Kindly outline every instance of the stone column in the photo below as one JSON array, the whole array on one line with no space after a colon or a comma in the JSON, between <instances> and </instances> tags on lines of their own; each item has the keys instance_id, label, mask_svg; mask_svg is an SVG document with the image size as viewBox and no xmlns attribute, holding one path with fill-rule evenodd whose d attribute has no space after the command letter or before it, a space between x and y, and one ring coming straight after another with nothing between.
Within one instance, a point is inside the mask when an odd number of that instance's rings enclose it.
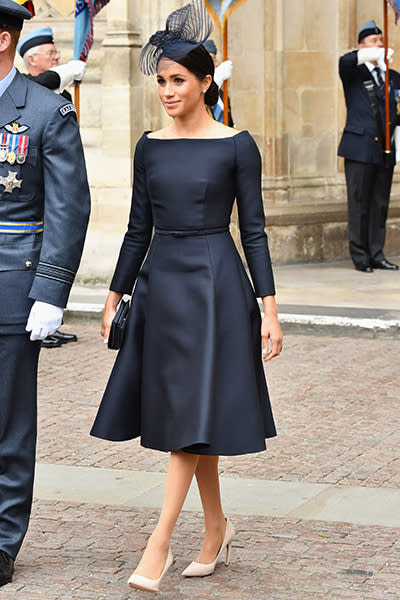
<instances>
[{"instance_id":1,"label":"stone column","mask_svg":"<svg viewBox=\"0 0 400 600\"><path fill-rule=\"evenodd\" d=\"M140 27L140 0L113 0L105 7L107 19L105 35L102 44L101 85L97 89L97 96L94 109L100 112L101 128L97 133L97 145L91 144L87 154L88 169L91 181L92 207L91 220L80 273L82 278L93 281L97 277L104 278L104 274L112 273L118 252L127 223L129 214L133 168L132 170L134 146L143 129L142 103L140 99L143 94L143 79L137 68L138 58L142 42ZM101 247L101 263L97 260Z\"/></svg>"}]
</instances>

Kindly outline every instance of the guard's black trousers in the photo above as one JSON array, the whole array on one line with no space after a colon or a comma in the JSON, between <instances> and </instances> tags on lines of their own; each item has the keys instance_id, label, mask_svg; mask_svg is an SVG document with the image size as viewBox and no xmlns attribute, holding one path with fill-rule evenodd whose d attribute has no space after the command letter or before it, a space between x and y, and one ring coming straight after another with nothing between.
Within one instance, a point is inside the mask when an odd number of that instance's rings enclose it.
<instances>
[{"instance_id":1,"label":"guard's black trousers","mask_svg":"<svg viewBox=\"0 0 400 600\"><path fill-rule=\"evenodd\" d=\"M387 167L345 159L345 171L347 187L348 209L348 234L350 255L355 265L368 265L374 261L380 261L384 259L383 249L385 244L386 224L394 166Z\"/></svg>"},{"instance_id":2,"label":"guard's black trousers","mask_svg":"<svg viewBox=\"0 0 400 600\"><path fill-rule=\"evenodd\" d=\"M32 501L37 428L37 370L40 347L40 342L31 342L27 334L17 335L0 335L0 549L6 552L15 559L23 540L28 527Z\"/></svg>"}]
</instances>

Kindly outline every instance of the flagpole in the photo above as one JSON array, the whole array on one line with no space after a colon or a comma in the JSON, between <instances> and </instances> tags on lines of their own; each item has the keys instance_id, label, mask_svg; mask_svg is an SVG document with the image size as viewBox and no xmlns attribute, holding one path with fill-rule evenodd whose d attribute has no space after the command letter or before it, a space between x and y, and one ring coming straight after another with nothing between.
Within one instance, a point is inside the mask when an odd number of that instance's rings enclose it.
<instances>
[{"instance_id":1,"label":"flagpole","mask_svg":"<svg viewBox=\"0 0 400 600\"><path fill-rule=\"evenodd\" d=\"M80 82L76 81L74 83L74 102L76 110L78 123L79 121L80 123Z\"/></svg>"},{"instance_id":2,"label":"flagpole","mask_svg":"<svg viewBox=\"0 0 400 600\"><path fill-rule=\"evenodd\" d=\"M228 80L226 79L223 84L223 97L224 111L223 115L224 119L224 124L228 125L229 120L228 115L229 106L228 87ZM223 27L223 61L228 60L228 19L225 17Z\"/></svg>"},{"instance_id":3,"label":"flagpole","mask_svg":"<svg viewBox=\"0 0 400 600\"><path fill-rule=\"evenodd\" d=\"M388 19L387 4L387 0L383 0L384 8L383 6L384 16L384 51L385 53L384 58L386 66L385 89L385 154L389 155L391 153L390 134L390 123L389 100L389 65L387 57L388 45Z\"/></svg>"},{"instance_id":4,"label":"flagpole","mask_svg":"<svg viewBox=\"0 0 400 600\"><path fill-rule=\"evenodd\" d=\"M74 103L76 110L78 124L80 121L80 82L75 80L74 85ZM76 20L76 8L77 0L75 0L74 20L75 18Z\"/></svg>"}]
</instances>

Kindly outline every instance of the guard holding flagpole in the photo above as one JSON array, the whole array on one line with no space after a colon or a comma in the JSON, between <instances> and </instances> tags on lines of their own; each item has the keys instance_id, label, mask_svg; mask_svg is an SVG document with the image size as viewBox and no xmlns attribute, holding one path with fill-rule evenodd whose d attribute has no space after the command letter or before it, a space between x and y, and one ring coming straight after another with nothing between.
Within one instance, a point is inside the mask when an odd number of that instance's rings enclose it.
<instances>
[{"instance_id":1,"label":"guard holding flagpole","mask_svg":"<svg viewBox=\"0 0 400 600\"><path fill-rule=\"evenodd\" d=\"M247 0L204 0L207 10L222 33L223 47L223 60L224 62L228 61L228 19L232 12ZM228 83L228 77L226 77L223 82L222 89L222 101L221 105L223 106L223 123L226 125L231 124L229 121L229 106Z\"/></svg>"},{"instance_id":2,"label":"guard holding flagpole","mask_svg":"<svg viewBox=\"0 0 400 600\"><path fill-rule=\"evenodd\" d=\"M356 269L369 274L375 269L397 270L398 266L387 260L384 253L386 225L394 165L400 160L400 73L386 67L384 42L381 30L374 21L369 21L361 27L358 36L358 49L341 56L339 63L339 72L342 80L347 110L347 117L338 151L339 156L344 157L348 204L348 230L350 255ZM385 134L385 79L388 83L390 123L388 140ZM393 52L389 48L389 59Z\"/></svg>"}]
</instances>

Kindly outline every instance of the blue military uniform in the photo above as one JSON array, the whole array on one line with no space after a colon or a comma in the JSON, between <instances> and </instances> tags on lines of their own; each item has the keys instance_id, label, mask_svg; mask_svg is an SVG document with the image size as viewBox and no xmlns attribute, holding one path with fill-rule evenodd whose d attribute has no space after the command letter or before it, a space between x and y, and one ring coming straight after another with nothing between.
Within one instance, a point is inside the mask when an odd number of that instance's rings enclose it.
<instances>
[{"instance_id":1,"label":"blue military uniform","mask_svg":"<svg viewBox=\"0 0 400 600\"><path fill-rule=\"evenodd\" d=\"M369 80L373 83L375 90L382 121L384 124L384 90L379 87L374 77L365 64L357 65L357 51L352 51L341 57L339 63L339 72L343 85L347 110L346 122L338 150L338 155L353 160L383 166L382 140L377 129L376 121L367 92L364 85L364 81ZM389 95L390 107L390 135L392 136L395 126L400 124L396 91L400 90L400 74L389 68L390 91ZM392 166L394 166L394 147L392 146Z\"/></svg>"},{"instance_id":2,"label":"blue military uniform","mask_svg":"<svg viewBox=\"0 0 400 600\"><path fill-rule=\"evenodd\" d=\"M31 342L25 328L32 304L36 300L61 307L66 306L71 286L78 268L88 222L90 199L83 150L74 106L58 95L41 86L30 81L16 70L11 82L0 98L0 382L0 550L15 559L27 529L31 509L36 437L36 376L40 342Z\"/></svg>"},{"instance_id":3,"label":"blue military uniform","mask_svg":"<svg viewBox=\"0 0 400 600\"><path fill-rule=\"evenodd\" d=\"M384 164L383 139L385 118L384 111L384 90L366 64L358 64L358 51L352 51L341 57L339 63L339 72L343 85L347 110L347 118L338 150L339 156L345 157L345 168L348 203L348 230L350 255L356 268L365 271L371 271L373 267L380 268L397 268L386 261L383 251L385 240L386 224L393 173L395 153L393 143L390 164ZM396 126L400 125L399 108L400 74L393 70L389 70L390 130L391 137ZM376 102L378 114L383 128L379 128L364 81L371 81ZM366 29L365 34L373 33L373 29Z\"/></svg>"}]
</instances>

